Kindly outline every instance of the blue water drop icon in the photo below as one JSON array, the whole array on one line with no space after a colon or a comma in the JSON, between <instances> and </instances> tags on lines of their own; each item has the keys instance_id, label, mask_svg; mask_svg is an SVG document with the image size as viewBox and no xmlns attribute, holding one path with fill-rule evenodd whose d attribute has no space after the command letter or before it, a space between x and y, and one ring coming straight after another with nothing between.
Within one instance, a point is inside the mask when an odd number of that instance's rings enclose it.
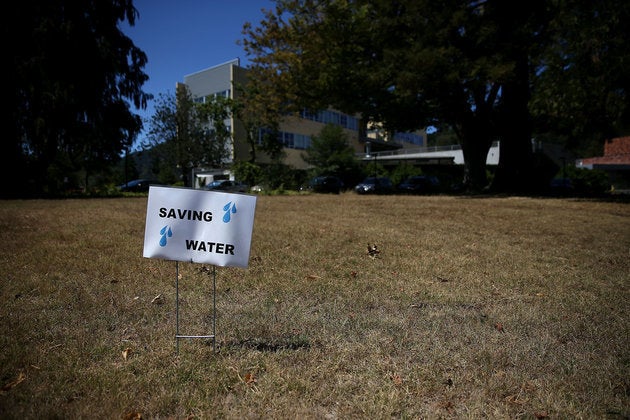
<instances>
[{"instance_id":1,"label":"blue water drop icon","mask_svg":"<svg viewBox=\"0 0 630 420\"><path fill-rule=\"evenodd\" d=\"M167 225L160 230L160 232L161 238L159 242L160 246L164 247L167 243L167 237L172 237L172 232L171 228Z\"/></svg>"},{"instance_id":2,"label":"blue water drop icon","mask_svg":"<svg viewBox=\"0 0 630 420\"><path fill-rule=\"evenodd\" d=\"M224 204L223 210L226 212L223 217L223 222L225 223L229 223L231 219L231 213L233 213L233 214L237 212L236 205L237 204L232 204L232 202L228 202L225 206Z\"/></svg>"}]
</instances>

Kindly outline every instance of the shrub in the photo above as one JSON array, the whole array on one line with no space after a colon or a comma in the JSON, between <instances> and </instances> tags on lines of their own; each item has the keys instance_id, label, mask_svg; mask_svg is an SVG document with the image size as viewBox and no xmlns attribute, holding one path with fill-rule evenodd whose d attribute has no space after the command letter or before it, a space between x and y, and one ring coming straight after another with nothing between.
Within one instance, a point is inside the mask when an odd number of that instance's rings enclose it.
<instances>
[{"instance_id":1,"label":"shrub","mask_svg":"<svg viewBox=\"0 0 630 420\"><path fill-rule=\"evenodd\" d=\"M403 163L395 167L391 174L391 180L394 185L398 185L399 184L409 177L414 176L422 175L422 169L413 165L407 163Z\"/></svg>"},{"instance_id":2,"label":"shrub","mask_svg":"<svg viewBox=\"0 0 630 420\"><path fill-rule=\"evenodd\" d=\"M569 167L564 169L565 177L570 179L574 188L576 193L583 194L600 194L604 193L610 189L610 182L608 174L606 172L599 170L593 170L573 167Z\"/></svg>"}]
</instances>

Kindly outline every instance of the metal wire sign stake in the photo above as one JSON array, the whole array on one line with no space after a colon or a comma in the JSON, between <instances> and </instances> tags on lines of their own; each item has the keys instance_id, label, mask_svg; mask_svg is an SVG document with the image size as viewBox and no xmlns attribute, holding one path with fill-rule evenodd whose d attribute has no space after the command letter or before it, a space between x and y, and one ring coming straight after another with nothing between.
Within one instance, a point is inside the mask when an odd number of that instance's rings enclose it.
<instances>
[{"instance_id":1,"label":"metal wire sign stake","mask_svg":"<svg viewBox=\"0 0 630 420\"><path fill-rule=\"evenodd\" d=\"M213 298L212 335L184 335L180 334L179 323L179 261L176 261L176 353L179 354L179 339L212 339L213 345L213 351L216 352L216 266L212 265L213 293Z\"/></svg>"},{"instance_id":2,"label":"metal wire sign stake","mask_svg":"<svg viewBox=\"0 0 630 420\"><path fill-rule=\"evenodd\" d=\"M237 194L173 187L150 186L147 207L143 257L176 261L176 350L179 354L179 339L213 339L213 347L216 352L216 266L229 266L245 268L248 266L256 202L256 196L248 194ZM179 261L211 264L213 283L213 317L212 334L204 335L180 335L179 302Z\"/></svg>"}]
</instances>

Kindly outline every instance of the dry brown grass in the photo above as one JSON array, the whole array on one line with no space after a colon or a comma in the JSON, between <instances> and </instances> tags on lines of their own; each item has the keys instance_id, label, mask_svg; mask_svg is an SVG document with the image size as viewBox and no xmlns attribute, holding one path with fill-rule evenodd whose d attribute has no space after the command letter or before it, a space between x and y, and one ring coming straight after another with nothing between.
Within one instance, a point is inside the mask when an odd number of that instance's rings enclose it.
<instances>
[{"instance_id":1,"label":"dry brown grass","mask_svg":"<svg viewBox=\"0 0 630 420\"><path fill-rule=\"evenodd\" d=\"M179 356L175 354L175 262L142 258L146 198L50 201L8 201L0 203L1 324L0 409L1 418L118 418L140 414L145 418L517 418L627 418L630 414L630 206L623 203L553 199L365 196L339 195L259 196L249 269L217 268L217 331L219 352L213 353L212 344L202 340L181 341ZM180 264L181 327L184 333L205 334L212 327L212 279L200 264ZM382 251L375 260L366 254L368 243L376 243ZM161 293L164 303L151 302Z\"/></svg>"}]
</instances>

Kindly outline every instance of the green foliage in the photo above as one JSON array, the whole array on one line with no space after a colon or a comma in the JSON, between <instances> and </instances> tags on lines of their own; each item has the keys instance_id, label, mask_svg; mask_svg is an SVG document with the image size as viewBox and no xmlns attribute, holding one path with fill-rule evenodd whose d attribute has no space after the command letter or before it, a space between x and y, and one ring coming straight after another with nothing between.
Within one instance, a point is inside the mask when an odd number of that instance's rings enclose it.
<instances>
[{"instance_id":1,"label":"green foliage","mask_svg":"<svg viewBox=\"0 0 630 420\"><path fill-rule=\"evenodd\" d=\"M205 102L197 106L199 115L199 119L201 123L197 133L198 137L193 142L193 153L197 154L196 163L199 166L214 167L221 167L230 156L230 149L231 135L230 128L226 125L225 121L231 118L233 111L233 100L221 96L206 98Z\"/></svg>"},{"instance_id":2,"label":"green foliage","mask_svg":"<svg viewBox=\"0 0 630 420\"><path fill-rule=\"evenodd\" d=\"M204 103L195 103L186 85L179 85L175 95L167 93L159 95L159 99L156 104L156 111L149 122L148 141L142 146L147 150L151 150L160 166L159 171L160 179L167 179L176 178L182 180L184 185L191 186L189 175L194 167L208 167L217 168L222 167L225 161L229 156L229 149L228 145L231 140L231 133L224 121L232 115L233 103L230 99L222 97L208 97Z\"/></svg>"},{"instance_id":3,"label":"green foliage","mask_svg":"<svg viewBox=\"0 0 630 420\"><path fill-rule=\"evenodd\" d=\"M246 85L235 84L236 101L233 105L234 113L245 130L250 152L250 161L255 162L259 151L269 156L271 160L278 161L283 155L282 145L277 136L281 111L280 97L267 94L265 87L267 83L258 79L249 77Z\"/></svg>"},{"instance_id":4,"label":"green foliage","mask_svg":"<svg viewBox=\"0 0 630 420\"><path fill-rule=\"evenodd\" d=\"M140 89L148 77L143 71L147 58L118 27L124 21L134 26L137 12L130 0L111 2L69 2L58 0L37 1L19 2L12 5L11 17L3 22L3 51L10 59L6 67L4 85L8 87L3 96L6 110L3 115L4 140L1 147L2 156L13 165L1 165L2 195L47 194L59 194L64 184L63 179L72 172L83 171L92 174L103 170L120 159L121 152L132 144L142 127L141 118L131 112L130 107L143 108L151 97Z\"/></svg>"},{"instance_id":5,"label":"green foliage","mask_svg":"<svg viewBox=\"0 0 630 420\"><path fill-rule=\"evenodd\" d=\"M403 163L395 167L390 176L391 180L394 185L398 185L407 178L411 176L422 175L422 169L419 167L407 163Z\"/></svg>"},{"instance_id":6,"label":"green foliage","mask_svg":"<svg viewBox=\"0 0 630 420\"><path fill-rule=\"evenodd\" d=\"M280 162L284 156L283 146L278 136L279 133L277 128L264 127L259 129L258 132L259 136L255 146L255 149L268 155L273 162Z\"/></svg>"},{"instance_id":7,"label":"green foliage","mask_svg":"<svg viewBox=\"0 0 630 420\"><path fill-rule=\"evenodd\" d=\"M385 166L380 163L378 163L377 159L373 159L373 160L369 162L365 162L362 168L362 177L360 178L376 176L381 177L389 177L389 172Z\"/></svg>"},{"instance_id":8,"label":"green foliage","mask_svg":"<svg viewBox=\"0 0 630 420\"><path fill-rule=\"evenodd\" d=\"M302 156L304 161L315 167L314 175L333 175L345 178L350 174L356 172L358 163L355 154L354 150L349 144L348 137L341 126L331 124L327 124L322 129L319 135L311 137L311 145Z\"/></svg>"},{"instance_id":9,"label":"green foliage","mask_svg":"<svg viewBox=\"0 0 630 420\"><path fill-rule=\"evenodd\" d=\"M452 127L445 126L439 128L434 132L427 134L427 146L431 147L444 146L448 146L458 144L459 140L456 133Z\"/></svg>"},{"instance_id":10,"label":"green foliage","mask_svg":"<svg viewBox=\"0 0 630 420\"><path fill-rule=\"evenodd\" d=\"M609 191L611 187L610 178L606 172L599 170L591 170L583 168L577 168L574 166L569 166L560 171L557 177L561 177L564 173L564 177L570 179L575 192L579 194L602 194Z\"/></svg>"},{"instance_id":11,"label":"green foliage","mask_svg":"<svg viewBox=\"0 0 630 420\"><path fill-rule=\"evenodd\" d=\"M562 138L567 146L579 152L593 150L593 143L601 145L603 141L627 132L630 119L630 80L627 63L630 59L630 51L627 47L630 31L627 23L630 18L630 3L623 0L606 0L594 2L571 1L562 3L549 26L549 33L552 38L548 48L543 51L537 63L536 87L529 105L537 126L538 136L549 134L557 138Z\"/></svg>"},{"instance_id":12,"label":"green foliage","mask_svg":"<svg viewBox=\"0 0 630 420\"><path fill-rule=\"evenodd\" d=\"M262 178L262 170L259 165L249 162L237 162L232 166L232 170L236 178L237 179L251 186L258 184L260 179Z\"/></svg>"},{"instance_id":13,"label":"green foliage","mask_svg":"<svg viewBox=\"0 0 630 420\"><path fill-rule=\"evenodd\" d=\"M307 171L303 170L299 170L287 165L278 162L269 164L261 165L249 162L238 162L233 165L232 169L236 178L246 183L250 186L258 185L263 187L263 194L284 194L285 191L294 190L298 190L300 186L304 184L307 178Z\"/></svg>"},{"instance_id":14,"label":"green foliage","mask_svg":"<svg viewBox=\"0 0 630 420\"><path fill-rule=\"evenodd\" d=\"M277 163L274 163L262 166L262 170L261 183L271 190L297 190L305 182L306 176L306 171L296 169L288 165Z\"/></svg>"},{"instance_id":15,"label":"green foliage","mask_svg":"<svg viewBox=\"0 0 630 420\"><path fill-rule=\"evenodd\" d=\"M465 163L464 181L472 190L481 190L488 185L485 164L487 152L493 141L502 140L501 163L495 179L497 188L527 189L525 173L534 163L530 145L531 136L554 130L579 144L580 134L589 133L601 142L604 135L622 127L628 121L629 79L627 70L628 52L627 46L630 3L619 0L596 2L546 2L541 0L514 2L499 0L476 2L461 0L442 2L426 0L368 0L353 1L332 0L324 2L280 1L275 11L268 12L259 29L246 25L244 45L252 60L252 78L266 94L291 109L333 107L348 113L360 113L366 121L377 121L390 130L404 130L432 125L452 128L463 148Z\"/></svg>"}]
</instances>

